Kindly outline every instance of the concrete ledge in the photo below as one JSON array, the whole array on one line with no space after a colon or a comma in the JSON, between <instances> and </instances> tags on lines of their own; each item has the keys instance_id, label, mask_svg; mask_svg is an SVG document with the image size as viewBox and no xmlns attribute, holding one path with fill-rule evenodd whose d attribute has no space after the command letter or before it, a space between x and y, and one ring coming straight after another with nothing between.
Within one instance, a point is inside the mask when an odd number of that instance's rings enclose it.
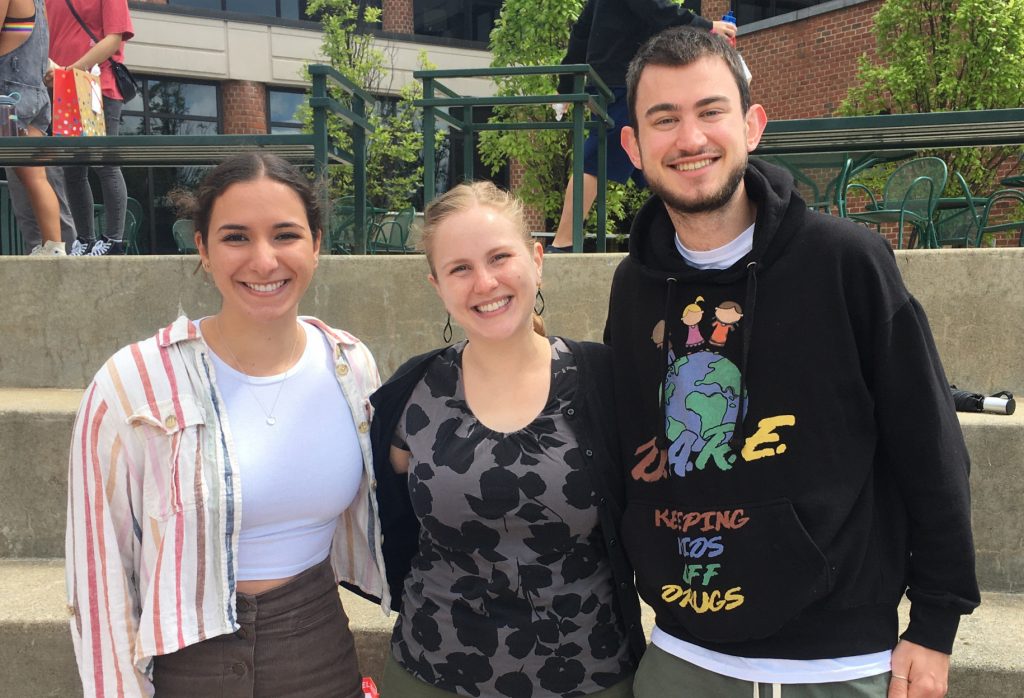
<instances>
[{"instance_id":1,"label":"concrete ledge","mask_svg":"<svg viewBox=\"0 0 1024 698\"><path fill-rule=\"evenodd\" d=\"M82 696L67 621L62 561L0 561L0 686L4 686L4 694L15 696ZM1024 595L985 593L980 609L962 620L953 655L949 696L953 698L1015 697L1024 695ZM363 674L379 678L388 649L394 616L386 619L376 606L342 591L342 600L354 634ZM653 622L653 613L645 607L644 625L649 634ZM900 610L906 623L907 610L905 606Z\"/></svg>"},{"instance_id":2,"label":"concrete ledge","mask_svg":"<svg viewBox=\"0 0 1024 698\"><path fill-rule=\"evenodd\" d=\"M217 311L217 295L203 274L195 274L196 256L78 259L0 258L0 278L4 278L4 297L0 309L0 387L84 387L99 366L120 346L148 336L184 311L194 317ZM907 284L927 310L950 380L963 388L985 393L1003 389L1024 393L1024 368L1019 338L1024 336L1024 296L1017 287L1024 274L1024 249L897 251L897 259ZM366 341L376 357L383 375L390 375L404 359L438 345L445 313L426 279L427 269L423 257L415 256L324 257L301 310L350 331ZM605 321L609 283L622 254L551 255L545 274L546 318L550 331L579 339L600 339ZM69 308L62 316L35 311L43 298Z\"/></svg>"},{"instance_id":3,"label":"concrete ledge","mask_svg":"<svg viewBox=\"0 0 1024 698\"><path fill-rule=\"evenodd\" d=\"M66 477L70 433L81 390L0 390L0 479L0 558L27 557L49 558L63 556L66 503ZM1013 415L959 414L972 461L973 519L980 585L984 590L1014 592L1024 590L1024 520L1017 513L1024 498L1024 479L1019 476L1020 464L1024 462L1024 409Z\"/></svg>"}]
</instances>

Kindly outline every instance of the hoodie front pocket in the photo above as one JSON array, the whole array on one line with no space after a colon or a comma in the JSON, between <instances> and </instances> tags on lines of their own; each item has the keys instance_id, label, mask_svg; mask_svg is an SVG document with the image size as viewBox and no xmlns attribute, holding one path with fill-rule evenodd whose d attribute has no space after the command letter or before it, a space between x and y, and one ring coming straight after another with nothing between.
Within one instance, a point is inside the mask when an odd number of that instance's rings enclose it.
<instances>
[{"instance_id":1,"label":"hoodie front pocket","mask_svg":"<svg viewBox=\"0 0 1024 698\"><path fill-rule=\"evenodd\" d=\"M718 643L754 640L771 636L806 607L826 595L831 585L828 562L808 535L789 500L778 500L748 504L733 504L687 511L664 503L631 501L624 516L623 528L642 597L656 610L658 626L668 631L677 626L698 639Z\"/></svg>"}]
</instances>

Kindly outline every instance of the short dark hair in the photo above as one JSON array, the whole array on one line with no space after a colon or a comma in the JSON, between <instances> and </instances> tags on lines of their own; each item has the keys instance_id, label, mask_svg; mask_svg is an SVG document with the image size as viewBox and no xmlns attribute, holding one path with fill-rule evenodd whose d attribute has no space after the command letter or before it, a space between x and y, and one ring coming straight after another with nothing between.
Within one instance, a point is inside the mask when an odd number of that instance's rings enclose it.
<instances>
[{"instance_id":1,"label":"short dark hair","mask_svg":"<svg viewBox=\"0 0 1024 698\"><path fill-rule=\"evenodd\" d=\"M194 193L179 191L173 192L171 196L182 215L189 217L193 220L195 230L200 233L203 244L207 244L210 219L215 202L232 185L256 180L265 177L285 185L298 195L304 207L308 224L315 242L322 233L321 209L317 187L295 166L277 155L261 151L254 151L231 157L219 164L204 177Z\"/></svg>"},{"instance_id":2,"label":"short dark hair","mask_svg":"<svg viewBox=\"0 0 1024 698\"><path fill-rule=\"evenodd\" d=\"M667 29L648 40L638 51L630 63L626 74L627 95L630 123L634 130L639 126L636 111L636 91L642 72L649 65L676 67L687 66L705 57L719 57L725 62L733 76L739 90L742 113L746 114L751 104L750 91L739 54L723 37L703 29L684 26Z\"/></svg>"}]
</instances>

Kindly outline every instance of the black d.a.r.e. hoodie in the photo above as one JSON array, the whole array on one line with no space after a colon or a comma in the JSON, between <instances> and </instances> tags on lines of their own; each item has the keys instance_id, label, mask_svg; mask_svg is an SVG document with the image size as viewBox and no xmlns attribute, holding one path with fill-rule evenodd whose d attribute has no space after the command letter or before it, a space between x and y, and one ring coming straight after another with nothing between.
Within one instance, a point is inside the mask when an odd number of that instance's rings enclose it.
<instances>
[{"instance_id":1,"label":"black d.a.r.e. hoodie","mask_svg":"<svg viewBox=\"0 0 1024 698\"><path fill-rule=\"evenodd\" d=\"M616 398L629 489L622 536L635 568L641 596L656 610L658 627L680 639L736 656L803 659L851 656L889 649L897 642L897 605L905 590L913 605L906 640L950 653L959 618L979 603L969 517L968 458L945 378L924 313L902 282L890 248L881 237L861 225L809 211L784 171L752 159L743 182L757 209L752 252L726 270L696 270L686 264L675 247L674 230L662 202L653 198L640 210L631 232L630 251L615 273L605 337L615 350Z\"/></svg>"}]
</instances>

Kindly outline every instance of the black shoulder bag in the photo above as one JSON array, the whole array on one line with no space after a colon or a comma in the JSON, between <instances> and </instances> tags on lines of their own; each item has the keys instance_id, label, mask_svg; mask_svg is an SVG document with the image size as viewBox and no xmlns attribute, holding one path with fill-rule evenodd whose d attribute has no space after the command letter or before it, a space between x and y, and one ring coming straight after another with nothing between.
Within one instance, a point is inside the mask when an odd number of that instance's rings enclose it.
<instances>
[{"instance_id":1,"label":"black shoulder bag","mask_svg":"<svg viewBox=\"0 0 1024 698\"><path fill-rule=\"evenodd\" d=\"M125 65L110 58L109 61L114 78L124 102L129 102L134 98L140 89L136 80L129 70ZM87 26L75 9L71 0L66 0L67 6L76 20L87 34L95 43L99 43L99 39L95 35Z\"/></svg>"}]
</instances>

